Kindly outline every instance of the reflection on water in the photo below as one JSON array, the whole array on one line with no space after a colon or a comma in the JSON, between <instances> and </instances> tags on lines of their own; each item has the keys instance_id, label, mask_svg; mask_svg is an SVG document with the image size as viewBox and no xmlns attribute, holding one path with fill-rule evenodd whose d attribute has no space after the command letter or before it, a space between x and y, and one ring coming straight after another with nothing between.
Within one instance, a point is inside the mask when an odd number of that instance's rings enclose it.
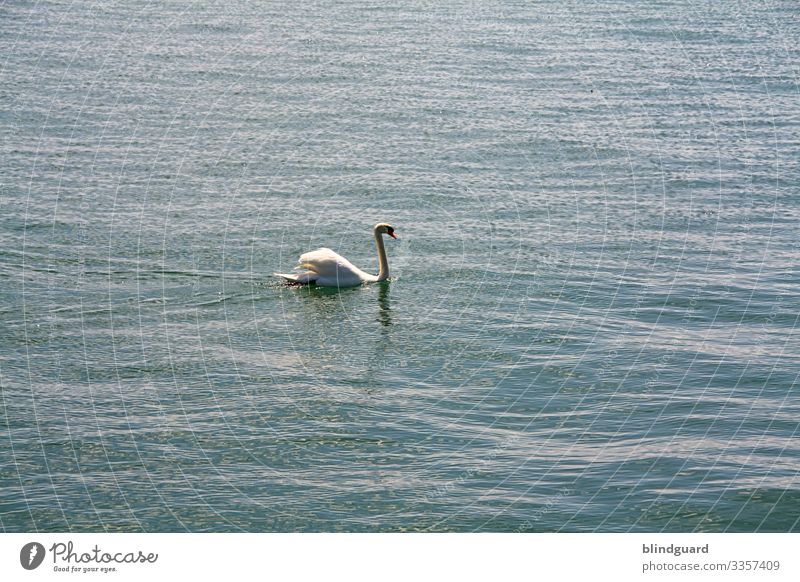
<instances>
[{"instance_id":1,"label":"reflection on water","mask_svg":"<svg viewBox=\"0 0 800 582\"><path fill-rule=\"evenodd\" d=\"M378 300L379 312L378 319L382 326L387 327L392 324L391 308L389 298L389 292L391 283L387 280L382 282L378 283Z\"/></svg>"}]
</instances>

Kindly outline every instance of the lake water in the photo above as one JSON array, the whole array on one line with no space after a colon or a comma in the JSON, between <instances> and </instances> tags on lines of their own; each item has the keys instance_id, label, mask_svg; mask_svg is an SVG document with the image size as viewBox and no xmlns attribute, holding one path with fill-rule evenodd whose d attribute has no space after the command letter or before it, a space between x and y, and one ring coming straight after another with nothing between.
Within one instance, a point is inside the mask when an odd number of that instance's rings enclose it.
<instances>
[{"instance_id":1,"label":"lake water","mask_svg":"<svg viewBox=\"0 0 800 582\"><path fill-rule=\"evenodd\" d=\"M3 531L783 531L800 530L800 339L796 330L800 311L800 101L797 81L800 25L796 2L412 2L400 8L384 2L74 2L7 0L0 7L0 526ZM402 240L387 240L392 281L341 291L280 286L270 273L289 271L303 251L329 246L368 271L378 272L371 227L391 221Z\"/></svg>"}]
</instances>

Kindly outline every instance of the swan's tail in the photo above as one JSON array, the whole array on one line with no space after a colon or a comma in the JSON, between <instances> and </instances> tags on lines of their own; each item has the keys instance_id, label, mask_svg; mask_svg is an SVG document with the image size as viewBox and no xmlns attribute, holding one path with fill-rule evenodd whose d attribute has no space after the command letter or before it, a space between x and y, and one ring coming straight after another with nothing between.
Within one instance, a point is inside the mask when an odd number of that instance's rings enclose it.
<instances>
[{"instance_id":1,"label":"swan's tail","mask_svg":"<svg viewBox=\"0 0 800 582\"><path fill-rule=\"evenodd\" d=\"M311 272L310 271L301 273L291 274L273 273L274 275L282 278L291 284L300 285L314 283L318 275L317 273Z\"/></svg>"}]
</instances>

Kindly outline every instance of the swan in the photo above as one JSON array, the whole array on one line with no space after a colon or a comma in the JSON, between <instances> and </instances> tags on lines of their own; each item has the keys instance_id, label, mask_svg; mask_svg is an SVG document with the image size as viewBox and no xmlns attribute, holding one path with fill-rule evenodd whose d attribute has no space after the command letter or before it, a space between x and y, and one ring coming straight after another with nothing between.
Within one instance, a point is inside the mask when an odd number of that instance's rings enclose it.
<instances>
[{"instance_id":1,"label":"swan","mask_svg":"<svg viewBox=\"0 0 800 582\"><path fill-rule=\"evenodd\" d=\"M295 269L302 272L291 274L274 273L274 275L282 278L292 284L315 284L319 286L334 287L350 287L360 285L364 283L386 281L389 276L388 262L382 236L386 234L397 240L394 227L385 223L380 223L375 225L373 232L378 253L379 265L379 272L377 276L365 272L355 266L342 256L328 248L321 248L301 255Z\"/></svg>"}]
</instances>

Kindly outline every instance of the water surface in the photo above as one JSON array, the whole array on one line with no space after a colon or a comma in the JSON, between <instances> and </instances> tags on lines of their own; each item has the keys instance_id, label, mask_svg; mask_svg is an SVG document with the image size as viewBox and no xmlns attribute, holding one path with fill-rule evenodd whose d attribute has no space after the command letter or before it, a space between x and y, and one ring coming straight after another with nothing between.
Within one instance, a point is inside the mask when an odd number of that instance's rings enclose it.
<instances>
[{"instance_id":1,"label":"water surface","mask_svg":"<svg viewBox=\"0 0 800 582\"><path fill-rule=\"evenodd\" d=\"M798 283L800 198L797 15L794 2L416 2L401 7L363 2L124 2L6 1L0 8L0 525L6 531L791 531L800 528ZM300 253L326 245L368 270L378 271L370 227L391 221L402 240L387 242L392 281L343 291L282 287L270 273L289 270Z\"/></svg>"}]
</instances>

